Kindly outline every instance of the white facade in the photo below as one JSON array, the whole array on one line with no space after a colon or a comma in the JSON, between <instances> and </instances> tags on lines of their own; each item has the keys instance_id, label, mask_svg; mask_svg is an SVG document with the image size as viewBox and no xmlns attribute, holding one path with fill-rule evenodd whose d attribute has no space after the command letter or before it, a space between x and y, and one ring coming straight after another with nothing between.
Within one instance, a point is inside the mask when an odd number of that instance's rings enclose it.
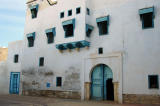
<instances>
[{"instance_id":1,"label":"white facade","mask_svg":"<svg viewBox=\"0 0 160 106\"><path fill-rule=\"evenodd\" d=\"M118 101L121 102L123 101L123 94L133 94L156 95L160 95L160 89L148 89L148 75L160 75L160 64L160 54L159 56L160 49L159 44L160 46L160 26L159 22L160 18L160 0L100 0L102 1L94 0L81 0L77 1L73 0L58 0L57 4L50 6L46 0L42 1L38 0L27 4L26 20L24 36L24 41L18 42L9 45L9 57L8 55L9 72L21 72L22 76L21 83L21 87L24 83L23 89L27 90L31 89L42 90L52 90L69 91L73 91L81 93L81 98L84 99L85 97L85 90L84 86L85 82L91 82L91 78L90 78L92 70L96 65L100 64L104 64L108 66L112 69L113 75L113 82L119 82L118 93ZM148 8L154 6L155 17L154 18L154 28L146 29L142 29L142 22L139 13L139 9ZM90 42L90 46L89 49L83 48L82 47L78 53L74 48L70 51L64 50L62 54L55 46L59 44L75 42L84 40ZM99 36L98 27L96 22L96 18L103 17L109 15L110 20L109 21L109 32L107 35ZM64 38L64 31L62 23L63 22L71 19L75 19L74 37ZM50 44L47 43L47 37L44 30L54 27L56 28L56 34L54 38L54 43ZM31 5L34 5L39 3L37 18L32 19L30 9ZM28 41L26 35L35 32L34 47L28 47ZM92 25L94 28L89 38L86 35L86 24ZM11 63L15 54L19 54L20 59L18 64ZM56 77L60 77L58 76L62 77L62 87L56 87ZM44 56L44 66L39 68L39 58ZM103 54L98 54L98 50L99 46L103 48ZM76 15L76 8L81 7L81 13ZM86 15L86 8L90 8L90 15ZM72 16L68 16L68 10L72 9ZM64 11L64 18L60 18L60 13ZM49 88L46 87L46 82L51 84ZM50 72L53 74L46 76L48 75L44 74ZM33 81L34 82L38 83L33 85ZM159 81L160 86L160 78Z\"/></svg>"}]
</instances>

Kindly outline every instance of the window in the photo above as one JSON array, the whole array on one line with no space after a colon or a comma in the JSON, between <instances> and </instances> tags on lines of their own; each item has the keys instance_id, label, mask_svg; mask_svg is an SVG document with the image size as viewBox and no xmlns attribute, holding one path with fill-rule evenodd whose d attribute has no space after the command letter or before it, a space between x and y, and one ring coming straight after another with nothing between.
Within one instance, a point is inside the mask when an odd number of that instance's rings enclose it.
<instances>
[{"instance_id":1,"label":"window","mask_svg":"<svg viewBox=\"0 0 160 106\"><path fill-rule=\"evenodd\" d=\"M104 35L108 34L109 20L109 16L105 17L99 18L96 19L99 30L99 35Z\"/></svg>"},{"instance_id":2,"label":"window","mask_svg":"<svg viewBox=\"0 0 160 106\"><path fill-rule=\"evenodd\" d=\"M154 7L149 8L141 9L140 8L139 12L142 23L142 29L153 28L154 26Z\"/></svg>"},{"instance_id":3,"label":"window","mask_svg":"<svg viewBox=\"0 0 160 106\"><path fill-rule=\"evenodd\" d=\"M75 19L71 19L73 20L69 20L62 23L65 33L65 38L72 37L74 36L74 32L75 24Z\"/></svg>"},{"instance_id":4,"label":"window","mask_svg":"<svg viewBox=\"0 0 160 106\"><path fill-rule=\"evenodd\" d=\"M28 47L33 47L34 45L34 38L32 37L28 37Z\"/></svg>"},{"instance_id":5,"label":"window","mask_svg":"<svg viewBox=\"0 0 160 106\"><path fill-rule=\"evenodd\" d=\"M64 12L61 12L60 14L60 18L64 18Z\"/></svg>"},{"instance_id":6,"label":"window","mask_svg":"<svg viewBox=\"0 0 160 106\"><path fill-rule=\"evenodd\" d=\"M80 14L81 10L80 7L78 8L76 8L76 14Z\"/></svg>"},{"instance_id":7,"label":"window","mask_svg":"<svg viewBox=\"0 0 160 106\"><path fill-rule=\"evenodd\" d=\"M50 83L47 82L46 85L47 88L50 88Z\"/></svg>"},{"instance_id":8,"label":"window","mask_svg":"<svg viewBox=\"0 0 160 106\"><path fill-rule=\"evenodd\" d=\"M35 32L33 33L27 34L28 43L28 47L33 47L34 45L35 36Z\"/></svg>"},{"instance_id":9,"label":"window","mask_svg":"<svg viewBox=\"0 0 160 106\"><path fill-rule=\"evenodd\" d=\"M17 53L15 56L14 54L14 63L18 63L18 57L19 57Z\"/></svg>"},{"instance_id":10,"label":"window","mask_svg":"<svg viewBox=\"0 0 160 106\"><path fill-rule=\"evenodd\" d=\"M91 9L87 8L87 15L90 15L90 10Z\"/></svg>"},{"instance_id":11,"label":"window","mask_svg":"<svg viewBox=\"0 0 160 106\"><path fill-rule=\"evenodd\" d=\"M68 16L72 16L72 10L69 10L68 12Z\"/></svg>"},{"instance_id":12,"label":"window","mask_svg":"<svg viewBox=\"0 0 160 106\"><path fill-rule=\"evenodd\" d=\"M56 80L56 85L57 87L61 87L62 85L62 77L57 77Z\"/></svg>"},{"instance_id":13,"label":"window","mask_svg":"<svg viewBox=\"0 0 160 106\"><path fill-rule=\"evenodd\" d=\"M153 88L158 89L159 87L159 80L158 75L149 75L148 78L149 84L149 88L151 89L155 89Z\"/></svg>"},{"instance_id":14,"label":"window","mask_svg":"<svg viewBox=\"0 0 160 106\"><path fill-rule=\"evenodd\" d=\"M40 57L39 60L39 66L44 66L44 57Z\"/></svg>"},{"instance_id":15,"label":"window","mask_svg":"<svg viewBox=\"0 0 160 106\"><path fill-rule=\"evenodd\" d=\"M98 54L103 54L103 48L98 48Z\"/></svg>"},{"instance_id":16,"label":"window","mask_svg":"<svg viewBox=\"0 0 160 106\"><path fill-rule=\"evenodd\" d=\"M38 5L33 5L35 6L31 6L30 10L32 15L32 18L36 18L37 17L38 9Z\"/></svg>"},{"instance_id":17,"label":"window","mask_svg":"<svg viewBox=\"0 0 160 106\"><path fill-rule=\"evenodd\" d=\"M89 37L90 37L90 35L94 27L90 25L86 24L86 36Z\"/></svg>"},{"instance_id":18,"label":"window","mask_svg":"<svg viewBox=\"0 0 160 106\"><path fill-rule=\"evenodd\" d=\"M53 28L45 30L47 36L47 40L48 44L50 44L54 42L54 37L56 34L55 28Z\"/></svg>"}]
</instances>

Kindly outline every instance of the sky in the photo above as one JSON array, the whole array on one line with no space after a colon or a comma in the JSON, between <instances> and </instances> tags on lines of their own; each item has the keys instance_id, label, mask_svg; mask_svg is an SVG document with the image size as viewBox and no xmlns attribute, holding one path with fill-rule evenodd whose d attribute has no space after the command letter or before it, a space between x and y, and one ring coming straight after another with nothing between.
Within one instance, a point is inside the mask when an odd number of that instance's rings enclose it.
<instances>
[{"instance_id":1,"label":"sky","mask_svg":"<svg viewBox=\"0 0 160 106\"><path fill-rule=\"evenodd\" d=\"M25 8L26 8L25 6L26 0L0 0L0 47L7 47L9 42L12 42L18 40L22 40L24 35L24 30L25 14Z\"/></svg>"}]
</instances>

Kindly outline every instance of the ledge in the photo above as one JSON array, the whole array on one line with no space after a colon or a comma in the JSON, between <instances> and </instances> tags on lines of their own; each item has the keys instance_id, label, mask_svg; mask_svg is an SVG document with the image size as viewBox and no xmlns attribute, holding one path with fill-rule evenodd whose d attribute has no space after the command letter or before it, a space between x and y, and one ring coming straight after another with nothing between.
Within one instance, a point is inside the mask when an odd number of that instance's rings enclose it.
<instances>
[{"instance_id":1,"label":"ledge","mask_svg":"<svg viewBox=\"0 0 160 106\"><path fill-rule=\"evenodd\" d=\"M79 48L89 47L90 46L90 42L84 40L82 41L72 42L60 44L57 44L56 47L57 49L62 50L70 49Z\"/></svg>"}]
</instances>

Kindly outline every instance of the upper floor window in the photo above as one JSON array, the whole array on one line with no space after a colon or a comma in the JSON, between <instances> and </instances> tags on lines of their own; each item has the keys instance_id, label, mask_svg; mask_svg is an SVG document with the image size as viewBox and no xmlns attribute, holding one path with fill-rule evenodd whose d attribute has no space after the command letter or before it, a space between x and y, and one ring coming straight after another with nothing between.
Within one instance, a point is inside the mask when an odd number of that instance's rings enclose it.
<instances>
[{"instance_id":1,"label":"upper floor window","mask_svg":"<svg viewBox=\"0 0 160 106\"><path fill-rule=\"evenodd\" d=\"M76 14L80 14L81 10L80 6L79 8L76 8Z\"/></svg>"},{"instance_id":2,"label":"upper floor window","mask_svg":"<svg viewBox=\"0 0 160 106\"><path fill-rule=\"evenodd\" d=\"M94 27L90 25L86 24L86 36L89 37L90 37L90 35Z\"/></svg>"},{"instance_id":3,"label":"upper floor window","mask_svg":"<svg viewBox=\"0 0 160 106\"><path fill-rule=\"evenodd\" d=\"M75 24L75 19L71 19L73 20L64 21L62 24L65 32L65 37L68 38L66 37L70 37L74 36L74 32Z\"/></svg>"},{"instance_id":4,"label":"upper floor window","mask_svg":"<svg viewBox=\"0 0 160 106\"><path fill-rule=\"evenodd\" d=\"M18 63L19 57L19 55L17 54L15 55L14 56L14 63Z\"/></svg>"},{"instance_id":5,"label":"upper floor window","mask_svg":"<svg viewBox=\"0 0 160 106\"><path fill-rule=\"evenodd\" d=\"M150 7L152 8L148 8L140 9L139 12L142 23L142 27L143 29L150 28L154 28L154 7Z\"/></svg>"},{"instance_id":6,"label":"upper floor window","mask_svg":"<svg viewBox=\"0 0 160 106\"><path fill-rule=\"evenodd\" d=\"M48 44L50 44L54 42L54 37L56 34L55 28L50 28L52 29L48 29L45 31L47 36L47 40Z\"/></svg>"},{"instance_id":7,"label":"upper floor window","mask_svg":"<svg viewBox=\"0 0 160 106\"><path fill-rule=\"evenodd\" d=\"M148 78L149 84L149 88L152 89L159 89L159 80L158 75L149 75Z\"/></svg>"},{"instance_id":8,"label":"upper floor window","mask_svg":"<svg viewBox=\"0 0 160 106\"><path fill-rule=\"evenodd\" d=\"M98 54L103 54L103 48L98 48Z\"/></svg>"},{"instance_id":9,"label":"upper floor window","mask_svg":"<svg viewBox=\"0 0 160 106\"><path fill-rule=\"evenodd\" d=\"M60 18L64 18L64 12L61 12L60 14Z\"/></svg>"},{"instance_id":10,"label":"upper floor window","mask_svg":"<svg viewBox=\"0 0 160 106\"><path fill-rule=\"evenodd\" d=\"M68 16L72 16L72 10L69 10L68 12Z\"/></svg>"},{"instance_id":11,"label":"upper floor window","mask_svg":"<svg viewBox=\"0 0 160 106\"><path fill-rule=\"evenodd\" d=\"M62 77L57 77L56 80L56 85L57 87L61 87L62 85Z\"/></svg>"},{"instance_id":12,"label":"upper floor window","mask_svg":"<svg viewBox=\"0 0 160 106\"><path fill-rule=\"evenodd\" d=\"M109 16L107 16L105 17L97 18L96 20L99 30L99 35L104 35L108 34L109 24Z\"/></svg>"},{"instance_id":13,"label":"upper floor window","mask_svg":"<svg viewBox=\"0 0 160 106\"><path fill-rule=\"evenodd\" d=\"M91 9L87 8L87 15L90 15L90 10Z\"/></svg>"},{"instance_id":14,"label":"upper floor window","mask_svg":"<svg viewBox=\"0 0 160 106\"><path fill-rule=\"evenodd\" d=\"M38 5L31 6L30 10L32 15L32 18L36 18L37 16L38 10L38 6L40 5L36 4Z\"/></svg>"},{"instance_id":15,"label":"upper floor window","mask_svg":"<svg viewBox=\"0 0 160 106\"><path fill-rule=\"evenodd\" d=\"M28 43L28 47L33 47L34 45L35 36L35 32L33 33L27 34Z\"/></svg>"}]
</instances>

